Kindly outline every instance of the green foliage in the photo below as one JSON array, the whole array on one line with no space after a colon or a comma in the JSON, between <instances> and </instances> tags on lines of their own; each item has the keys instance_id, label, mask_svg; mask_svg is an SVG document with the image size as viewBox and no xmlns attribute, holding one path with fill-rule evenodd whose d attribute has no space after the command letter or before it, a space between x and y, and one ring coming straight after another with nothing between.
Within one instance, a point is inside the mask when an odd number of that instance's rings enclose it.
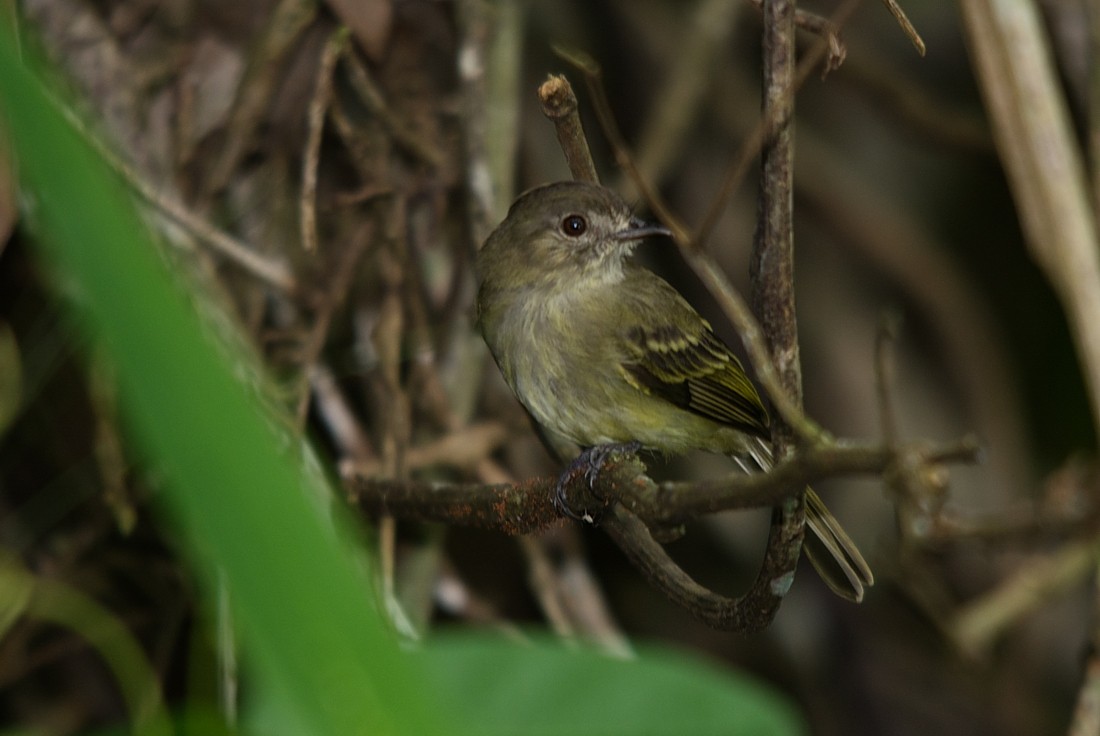
<instances>
[{"instance_id":1,"label":"green foliage","mask_svg":"<svg viewBox=\"0 0 1100 736\"><path fill-rule=\"evenodd\" d=\"M429 681L437 685L441 706L460 716L452 733L482 736L576 734L649 736L690 734L694 736L751 734L763 736L805 732L790 702L750 678L725 671L697 659L665 650L645 649L637 660L626 661L545 646L525 648L461 637L434 642L430 649Z\"/></svg>"}]
</instances>

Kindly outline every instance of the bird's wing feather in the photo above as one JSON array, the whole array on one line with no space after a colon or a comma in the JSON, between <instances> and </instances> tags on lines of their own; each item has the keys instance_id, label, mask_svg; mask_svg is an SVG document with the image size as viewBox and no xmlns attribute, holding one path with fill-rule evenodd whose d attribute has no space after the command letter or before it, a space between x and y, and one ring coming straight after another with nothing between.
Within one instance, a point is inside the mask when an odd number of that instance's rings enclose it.
<instances>
[{"instance_id":1,"label":"bird's wing feather","mask_svg":"<svg viewBox=\"0 0 1100 736\"><path fill-rule=\"evenodd\" d=\"M627 350L622 366L625 376L638 388L721 424L729 425L757 436L768 437L768 417L757 392L738 359L686 302L678 299L683 311L666 315L657 322L651 316L641 325L624 326ZM662 287L672 289L662 281Z\"/></svg>"}]
</instances>

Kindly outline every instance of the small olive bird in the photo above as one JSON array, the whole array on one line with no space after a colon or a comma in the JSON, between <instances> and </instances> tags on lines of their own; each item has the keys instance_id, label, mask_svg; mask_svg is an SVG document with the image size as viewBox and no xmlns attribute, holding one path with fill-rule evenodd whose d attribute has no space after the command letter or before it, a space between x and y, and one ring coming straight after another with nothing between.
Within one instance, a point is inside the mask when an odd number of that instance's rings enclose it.
<instances>
[{"instance_id":1,"label":"small olive bird","mask_svg":"<svg viewBox=\"0 0 1100 736\"><path fill-rule=\"evenodd\" d=\"M545 431L588 449L609 445L633 444L663 453L678 454L697 449L731 456L744 468L748 459L766 471L772 465L769 419L759 395L736 356L714 333L708 323L670 284L629 258L641 239L669 231L639 221L619 196L598 184L570 181L540 186L521 195L478 253L478 321L485 340L514 395ZM812 489L806 489L807 555L829 587L842 597L858 602L874 577L857 548Z\"/></svg>"}]
</instances>

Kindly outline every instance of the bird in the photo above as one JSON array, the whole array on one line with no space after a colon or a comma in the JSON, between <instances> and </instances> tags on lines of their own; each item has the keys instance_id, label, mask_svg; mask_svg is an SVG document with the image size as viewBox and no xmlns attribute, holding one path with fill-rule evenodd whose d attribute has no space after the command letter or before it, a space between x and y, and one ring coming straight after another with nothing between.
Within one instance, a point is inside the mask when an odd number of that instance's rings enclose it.
<instances>
[{"instance_id":1,"label":"bird","mask_svg":"<svg viewBox=\"0 0 1100 736\"><path fill-rule=\"evenodd\" d=\"M773 465L769 414L739 359L698 312L672 285L630 257L638 244L647 237L670 234L666 228L641 221L615 192L594 182L564 181L539 186L520 195L477 253L477 324L508 386L542 430L554 440L566 440L590 452L621 444L674 456L698 450L730 456L744 469L769 470ZM873 583L873 574L855 544L812 489L806 488L807 556L830 589L846 599L858 602Z\"/></svg>"}]
</instances>

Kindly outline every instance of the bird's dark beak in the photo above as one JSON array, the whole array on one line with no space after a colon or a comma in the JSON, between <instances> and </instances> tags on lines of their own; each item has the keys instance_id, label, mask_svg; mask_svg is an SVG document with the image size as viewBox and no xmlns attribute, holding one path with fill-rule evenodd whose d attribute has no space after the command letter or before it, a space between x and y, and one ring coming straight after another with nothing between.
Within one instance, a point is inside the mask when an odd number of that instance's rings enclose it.
<instances>
[{"instance_id":1,"label":"bird's dark beak","mask_svg":"<svg viewBox=\"0 0 1100 736\"><path fill-rule=\"evenodd\" d=\"M645 222L637 218L632 218L629 225L626 229L616 232L613 236L615 240L626 242L638 240L653 236L661 235L671 237L672 234L670 230L662 225Z\"/></svg>"}]
</instances>

